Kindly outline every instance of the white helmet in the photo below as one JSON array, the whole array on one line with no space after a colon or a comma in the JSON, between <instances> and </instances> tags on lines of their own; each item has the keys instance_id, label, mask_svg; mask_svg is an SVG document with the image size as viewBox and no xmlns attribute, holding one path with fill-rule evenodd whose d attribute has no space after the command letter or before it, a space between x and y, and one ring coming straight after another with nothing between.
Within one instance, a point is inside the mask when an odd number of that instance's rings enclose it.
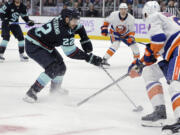
<instances>
[{"instance_id":1,"label":"white helmet","mask_svg":"<svg viewBox=\"0 0 180 135\"><path fill-rule=\"evenodd\" d=\"M149 15L155 13L156 12L160 12L160 7L157 1L148 1L144 6L142 11L143 17L144 18L145 18L145 14Z\"/></svg>"},{"instance_id":2,"label":"white helmet","mask_svg":"<svg viewBox=\"0 0 180 135\"><path fill-rule=\"evenodd\" d=\"M126 8L124 9L128 9L128 7L126 3L122 3L119 5L119 9Z\"/></svg>"}]
</instances>

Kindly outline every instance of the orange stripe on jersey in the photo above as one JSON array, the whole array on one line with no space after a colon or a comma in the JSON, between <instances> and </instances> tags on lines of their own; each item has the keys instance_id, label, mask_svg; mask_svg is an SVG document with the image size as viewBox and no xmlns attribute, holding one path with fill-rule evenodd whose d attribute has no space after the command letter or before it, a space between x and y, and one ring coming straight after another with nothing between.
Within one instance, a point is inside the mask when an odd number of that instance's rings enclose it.
<instances>
[{"instance_id":1,"label":"orange stripe on jersey","mask_svg":"<svg viewBox=\"0 0 180 135\"><path fill-rule=\"evenodd\" d=\"M151 43L150 46L151 50L153 51L155 55L163 48L164 44L157 44Z\"/></svg>"},{"instance_id":2,"label":"orange stripe on jersey","mask_svg":"<svg viewBox=\"0 0 180 135\"><path fill-rule=\"evenodd\" d=\"M168 48L168 52L166 56L166 60L169 61L170 57L174 50L179 44L180 46L180 37L178 38L177 38L173 45L172 44L169 50Z\"/></svg>"},{"instance_id":3,"label":"orange stripe on jersey","mask_svg":"<svg viewBox=\"0 0 180 135\"><path fill-rule=\"evenodd\" d=\"M108 49L107 51L107 55L108 54L111 56L115 55L114 54L114 52L112 50Z\"/></svg>"},{"instance_id":4,"label":"orange stripe on jersey","mask_svg":"<svg viewBox=\"0 0 180 135\"><path fill-rule=\"evenodd\" d=\"M174 80L178 80L179 79L180 67L180 56L176 57L177 59L176 60L174 72L174 78L173 76Z\"/></svg>"},{"instance_id":5,"label":"orange stripe on jersey","mask_svg":"<svg viewBox=\"0 0 180 135\"><path fill-rule=\"evenodd\" d=\"M125 36L134 36L135 34L135 32L130 32Z\"/></svg>"},{"instance_id":6,"label":"orange stripe on jersey","mask_svg":"<svg viewBox=\"0 0 180 135\"><path fill-rule=\"evenodd\" d=\"M104 22L103 26L104 25L105 26L109 26L109 23L108 22Z\"/></svg>"},{"instance_id":7,"label":"orange stripe on jersey","mask_svg":"<svg viewBox=\"0 0 180 135\"><path fill-rule=\"evenodd\" d=\"M173 105L172 103L173 110L174 112L176 108L179 107L180 107L180 98L177 98L173 103Z\"/></svg>"},{"instance_id":8,"label":"orange stripe on jersey","mask_svg":"<svg viewBox=\"0 0 180 135\"><path fill-rule=\"evenodd\" d=\"M157 85L153 87L152 87L150 91L149 90L148 95L149 99L151 99L155 96L159 94L163 94L162 86L158 85Z\"/></svg>"}]
</instances>

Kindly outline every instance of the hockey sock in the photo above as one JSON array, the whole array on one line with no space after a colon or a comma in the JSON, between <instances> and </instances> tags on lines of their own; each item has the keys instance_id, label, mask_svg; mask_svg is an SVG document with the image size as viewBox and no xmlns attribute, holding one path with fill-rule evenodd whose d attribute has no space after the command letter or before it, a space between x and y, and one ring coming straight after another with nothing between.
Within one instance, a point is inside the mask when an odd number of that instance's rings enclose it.
<instances>
[{"instance_id":1,"label":"hockey sock","mask_svg":"<svg viewBox=\"0 0 180 135\"><path fill-rule=\"evenodd\" d=\"M161 83L157 81L158 82L153 82L149 83L146 87L148 96L151 102L153 107L155 108L155 106L163 105L165 104L163 90Z\"/></svg>"},{"instance_id":2,"label":"hockey sock","mask_svg":"<svg viewBox=\"0 0 180 135\"><path fill-rule=\"evenodd\" d=\"M172 107L176 118L179 118L180 116L180 81L172 81L169 88L169 92L171 96Z\"/></svg>"},{"instance_id":3,"label":"hockey sock","mask_svg":"<svg viewBox=\"0 0 180 135\"><path fill-rule=\"evenodd\" d=\"M109 59L111 57L115 54L116 50L110 47L106 52L106 53L104 57L105 59Z\"/></svg>"},{"instance_id":4,"label":"hockey sock","mask_svg":"<svg viewBox=\"0 0 180 135\"><path fill-rule=\"evenodd\" d=\"M19 41L18 45L19 49L19 53L21 54L24 53L24 40L20 41Z\"/></svg>"},{"instance_id":5,"label":"hockey sock","mask_svg":"<svg viewBox=\"0 0 180 135\"><path fill-rule=\"evenodd\" d=\"M37 88L35 90L36 92L40 92L41 89L45 87L44 86L48 85L47 84L51 79L47 74L43 72L44 73L41 73L34 84L34 88Z\"/></svg>"},{"instance_id":6,"label":"hockey sock","mask_svg":"<svg viewBox=\"0 0 180 135\"><path fill-rule=\"evenodd\" d=\"M62 83L63 77L64 76L59 76L55 77L52 81L51 79L51 89L56 89L60 88Z\"/></svg>"},{"instance_id":7,"label":"hockey sock","mask_svg":"<svg viewBox=\"0 0 180 135\"><path fill-rule=\"evenodd\" d=\"M10 41L4 40L3 39L0 45L0 54L4 54L5 51L8 43Z\"/></svg>"}]
</instances>

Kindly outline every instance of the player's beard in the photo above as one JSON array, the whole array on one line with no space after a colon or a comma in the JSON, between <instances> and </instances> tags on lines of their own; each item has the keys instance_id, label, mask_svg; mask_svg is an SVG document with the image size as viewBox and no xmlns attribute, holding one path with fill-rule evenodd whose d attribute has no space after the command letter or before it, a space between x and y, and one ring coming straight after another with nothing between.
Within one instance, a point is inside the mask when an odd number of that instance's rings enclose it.
<instances>
[{"instance_id":1,"label":"player's beard","mask_svg":"<svg viewBox=\"0 0 180 135\"><path fill-rule=\"evenodd\" d=\"M20 6L21 1L20 0L16 1L18 0L15 0L15 4L16 6Z\"/></svg>"}]
</instances>

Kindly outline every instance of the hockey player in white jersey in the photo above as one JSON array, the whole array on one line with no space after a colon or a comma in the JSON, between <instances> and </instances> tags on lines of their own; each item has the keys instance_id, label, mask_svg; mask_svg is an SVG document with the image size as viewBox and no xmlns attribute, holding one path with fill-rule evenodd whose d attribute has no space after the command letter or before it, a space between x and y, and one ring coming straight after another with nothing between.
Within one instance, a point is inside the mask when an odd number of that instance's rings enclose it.
<instances>
[{"instance_id":1,"label":"hockey player in white jersey","mask_svg":"<svg viewBox=\"0 0 180 135\"><path fill-rule=\"evenodd\" d=\"M132 49L133 54L135 59L139 58L139 50L136 44L134 34L135 36L135 30L134 17L130 14L128 12L128 8L126 3L121 3L119 6L119 11L116 11L112 12L107 18L106 17L103 25L101 28L101 34L104 36L108 36L109 33L110 33L111 42L112 44L108 49L105 54L103 58L104 58L104 65L105 65L109 66L110 64L106 61L113 56L119 47L120 43L123 42ZM108 31L108 27L110 26L110 32Z\"/></svg>"},{"instance_id":2,"label":"hockey player in white jersey","mask_svg":"<svg viewBox=\"0 0 180 135\"><path fill-rule=\"evenodd\" d=\"M168 13L164 12L159 12L160 8L159 4L155 1L150 1L145 4L143 11L143 16L145 21L148 26L148 33L151 39L150 46L146 48L145 53L141 61L137 61L136 63L131 65L129 70L130 74L132 72L137 73L131 77L136 77L142 70L143 65L147 65L144 69L142 74L146 84L147 93L153 107L154 111L150 114L143 117L142 118L143 125L151 126L163 126L162 128L163 134L168 134L168 135L180 133L180 19ZM163 77L165 77L169 85L169 91L172 103L172 107L176 120L174 124L164 126L163 125L162 121L167 118L162 84L158 81ZM156 63L158 56L162 56L163 60L157 63Z\"/></svg>"}]
</instances>

